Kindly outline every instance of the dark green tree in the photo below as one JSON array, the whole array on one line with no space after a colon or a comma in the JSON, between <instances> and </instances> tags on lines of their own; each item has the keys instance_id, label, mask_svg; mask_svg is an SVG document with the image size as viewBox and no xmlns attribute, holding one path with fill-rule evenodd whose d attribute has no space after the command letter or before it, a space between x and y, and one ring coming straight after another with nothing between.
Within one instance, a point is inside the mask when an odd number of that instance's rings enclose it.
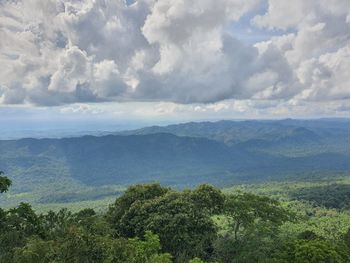
<instances>
[{"instance_id":1,"label":"dark green tree","mask_svg":"<svg viewBox=\"0 0 350 263\"><path fill-rule=\"evenodd\" d=\"M3 177L4 173L3 171L0 171L0 193L2 193L7 192L12 183L10 179L4 176Z\"/></svg>"},{"instance_id":2,"label":"dark green tree","mask_svg":"<svg viewBox=\"0 0 350 263\"><path fill-rule=\"evenodd\" d=\"M134 233L131 228L129 232L124 228L119 227L119 222L122 218L128 211L133 204L136 203L141 202L159 197L165 195L170 189L162 187L158 184L148 184L144 185L140 185L130 186L121 197L117 198L114 204L110 206L110 207L106 216L107 220L113 225L118 234L122 236L133 237Z\"/></svg>"},{"instance_id":3,"label":"dark green tree","mask_svg":"<svg viewBox=\"0 0 350 263\"><path fill-rule=\"evenodd\" d=\"M205 209L211 214L219 214L223 212L224 203L225 201L225 197L223 193L219 189L207 184L202 184L195 189L191 191L187 191L192 201L197 207L199 209Z\"/></svg>"},{"instance_id":4,"label":"dark green tree","mask_svg":"<svg viewBox=\"0 0 350 263\"><path fill-rule=\"evenodd\" d=\"M119 204L128 209L122 209L116 206L111 207L109 213L109 221L121 236L128 237L142 237L147 230L159 235L163 250L172 254L176 262L185 262L196 256L201 256L206 257L211 253L213 240L216 238L216 228L211 218L210 209L201 208L198 203L199 197L194 202L192 194L188 191L183 193L166 190L160 191L158 186L155 194L151 194L141 195L141 200L135 200L134 195L130 200L123 196L117 199L115 205ZM154 191L153 187L147 186L138 186L139 189L151 189ZM130 190L127 189L126 195L130 197ZM131 204L128 207L124 206L125 203ZM136 189L130 189L133 193ZM112 211L116 208L117 212ZM125 212L122 215L121 211ZM116 217L111 219L115 215Z\"/></svg>"},{"instance_id":5,"label":"dark green tree","mask_svg":"<svg viewBox=\"0 0 350 263\"><path fill-rule=\"evenodd\" d=\"M15 249L24 246L28 238L35 236L43 237L43 229L39 218L32 209L30 205L25 203L22 203L17 207L9 210L9 211L1 213L0 232L1 232L0 239L0 262L12 262L13 258L13 253Z\"/></svg>"},{"instance_id":6,"label":"dark green tree","mask_svg":"<svg viewBox=\"0 0 350 263\"><path fill-rule=\"evenodd\" d=\"M307 240L314 240L319 239L319 238L316 233L313 233L315 232L308 230L306 230L304 231L300 233L299 232L298 239Z\"/></svg>"}]
</instances>

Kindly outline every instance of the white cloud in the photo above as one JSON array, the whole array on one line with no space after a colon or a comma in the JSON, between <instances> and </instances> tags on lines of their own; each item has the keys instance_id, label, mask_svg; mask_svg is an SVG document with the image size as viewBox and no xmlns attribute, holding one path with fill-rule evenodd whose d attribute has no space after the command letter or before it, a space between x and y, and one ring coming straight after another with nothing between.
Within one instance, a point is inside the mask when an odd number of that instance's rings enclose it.
<instances>
[{"instance_id":1,"label":"white cloud","mask_svg":"<svg viewBox=\"0 0 350 263\"><path fill-rule=\"evenodd\" d=\"M50 83L48 87L48 91L55 91L65 93L74 93L79 86L89 82L89 78L91 69L91 64L88 57L86 53L75 46L73 46L63 52L58 62L58 67L50 79Z\"/></svg>"},{"instance_id":2,"label":"white cloud","mask_svg":"<svg viewBox=\"0 0 350 263\"><path fill-rule=\"evenodd\" d=\"M90 114L97 115L105 113L105 110L102 108L97 106L93 106L88 104L75 104L73 105L67 106L60 108L60 113L65 114Z\"/></svg>"},{"instance_id":3,"label":"white cloud","mask_svg":"<svg viewBox=\"0 0 350 263\"><path fill-rule=\"evenodd\" d=\"M181 112L185 108L200 113L234 111L240 112L259 111L259 107L278 107L279 111L294 110L304 103L341 102L343 110L350 95L349 71L350 67L350 2L346 0L299 0L291 1L269 0L223 0L219 2L212 0L161 0L138 0L135 4L127 5L124 0L88 0L84 1L64 0L12 0L0 2L0 104L13 104L59 105L64 104L113 101L149 101L170 103L153 111L160 113ZM242 18L252 17L250 24L251 28L258 27L266 31L277 32L269 40L251 45L236 38L230 28L231 24L240 23ZM266 10L261 14L256 13L265 2ZM194 105L183 106L171 102ZM235 102L227 104L227 100Z\"/></svg>"},{"instance_id":4,"label":"white cloud","mask_svg":"<svg viewBox=\"0 0 350 263\"><path fill-rule=\"evenodd\" d=\"M286 60L296 78L294 82L297 91L294 95L294 100L315 101L323 101L344 100L349 98L350 88L346 71L349 71L350 27L347 21L350 11L350 2L345 0L319 1L314 0L306 1L298 0L289 2L274 0L269 0L268 4L269 8L266 14L256 16L253 20L255 24L261 27L285 29L290 28L295 32L277 37L275 37L270 40L263 43L258 43L257 46L261 52L268 52L269 49L277 50Z\"/></svg>"}]
</instances>

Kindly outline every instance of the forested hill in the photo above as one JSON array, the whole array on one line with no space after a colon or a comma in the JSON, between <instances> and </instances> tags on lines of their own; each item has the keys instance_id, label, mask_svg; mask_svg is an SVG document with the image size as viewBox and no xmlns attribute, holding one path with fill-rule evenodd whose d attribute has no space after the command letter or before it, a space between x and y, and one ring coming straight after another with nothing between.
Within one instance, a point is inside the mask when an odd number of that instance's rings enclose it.
<instances>
[{"instance_id":1,"label":"forested hill","mask_svg":"<svg viewBox=\"0 0 350 263\"><path fill-rule=\"evenodd\" d=\"M42 175L62 177L62 170L73 178L86 184L96 185L111 184L126 184L157 180L167 184L178 185L186 184L190 185L202 182L225 183L232 181L237 177L257 175L261 177L267 175L272 176L277 175L281 172L314 170L317 164L318 169L328 169L341 170L350 168L347 155L331 153L300 157L288 157L251 151L245 146L237 145L231 146L217 141L204 138L182 137L164 133L160 134L117 136L112 135L99 137L89 136L75 138L55 139L25 139L14 141L0 141L0 165L16 180L26 175L27 179Z\"/></svg>"},{"instance_id":2,"label":"forested hill","mask_svg":"<svg viewBox=\"0 0 350 263\"><path fill-rule=\"evenodd\" d=\"M178 124L166 126L158 126L146 127L141 129L126 131L115 133L121 135L129 135L136 134L141 135L159 133L171 133L179 136L202 137L208 138L224 142L230 145L242 143L261 141L267 144L279 144L288 143L293 146L300 144L317 144L336 143L336 145L343 140L350 141L350 119L326 119L304 120L285 119L285 120L260 120L230 121L226 120L215 122L194 122Z\"/></svg>"},{"instance_id":3,"label":"forested hill","mask_svg":"<svg viewBox=\"0 0 350 263\"><path fill-rule=\"evenodd\" d=\"M55 139L24 139L16 141L0 141L0 164L8 173L25 174L29 177L39 174L55 175L60 176L61 169L65 170L75 179L87 184L98 185L111 183L122 184L129 184L135 182L158 180L168 183L182 182L190 180L189 175L198 176L213 172L222 171L222 167L230 167L232 160L244 155L223 144L215 141L202 138L179 137L171 134L155 134L140 136L104 136L100 137L86 136L77 138ZM180 178L186 174L186 178Z\"/></svg>"},{"instance_id":4,"label":"forested hill","mask_svg":"<svg viewBox=\"0 0 350 263\"><path fill-rule=\"evenodd\" d=\"M0 141L0 166L14 182L11 193L16 195L17 201L21 200L47 202L48 198L53 201L88 200L115 194L120 188L134 183L151 182L157 181L164 184L181 188L194 186L200 183L210 183L221 186L272 179L279 179L311 173L350 172L350 135L347 121L299 121L287 120L277 122L273 121L255 121L239 122L227 121L212 123L192 123L173 126L147 128L118 135L96 136L87 136L57 139L25 139ZM13 199L0 199L0 203L7 204ZM121 186L116 188L110 186Z\"/></svg>"}]
</instances>

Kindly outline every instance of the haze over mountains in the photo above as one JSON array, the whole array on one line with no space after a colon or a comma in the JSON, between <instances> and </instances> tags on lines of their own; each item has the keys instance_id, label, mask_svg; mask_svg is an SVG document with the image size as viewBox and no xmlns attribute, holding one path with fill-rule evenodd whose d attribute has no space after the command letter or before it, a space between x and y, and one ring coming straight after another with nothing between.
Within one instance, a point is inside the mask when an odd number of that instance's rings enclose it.
<instances>
[{"instance_id":1,"label":"haze over mountains","mask_svg":"<svg viewBox=\"0 0 350 263\"><path fill-rule=\"evenodd\" d=\"M287 119L283 120L257 120L235 121L201 122L194 122L164 126L159 126L147 127L140 129L116 133L124 135L134 134L171 133L179 136L204 137L224 142L228 144L233 144L258 139L270 141L280 140L283 137L305 136L312 140L320 136L322 137L342 135L347 136L350 130L350 120L346 119L328 119L302 120Z\"/></svg>"},{"instance_id":2,"label":"haze over mountains","mask_svg":"<svg viewBox=\"0 0 350 263\"><path fill-rule=\"evenodd\" d=\"M2 203L10 203L12 198L28 200L36 202L65 202L95 199L114 194L120 186L143 182L158 181L164 184L183 188L206 182L220 186L238 183L302 176L309 173L325 174L350 171L350 121L345 119L297 120L287 119L279 121L228 121L188 123L160 127L156 126L100 136L86 136L56 139L34 139L4 140L0 141L0 166L14 182L12 192L8 197L0 199Z\"/></svg>"}]
</instances>

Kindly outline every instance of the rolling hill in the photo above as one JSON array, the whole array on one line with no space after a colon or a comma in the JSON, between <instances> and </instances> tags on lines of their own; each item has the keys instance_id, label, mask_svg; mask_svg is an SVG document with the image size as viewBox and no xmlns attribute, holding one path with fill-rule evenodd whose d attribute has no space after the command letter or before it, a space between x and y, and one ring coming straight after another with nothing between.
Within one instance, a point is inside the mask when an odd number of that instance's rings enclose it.
<instances>
[{"instance_id":1,"label":"rolling hill","mask_svg":"<svg viewBox=\"0 0 350 263\"><path fill-rule=\"evenodd\" d=\"M292 176L304 175L308 173L333 173L350 171L350 123L343 120L324 120L306 121L285 120L281 121L227 121L179 124L162 127L151 127L103 136L89 136L55 139L34 139L6 140L0 141L0 166L14 182L12 192L0 200L3 204L20 200L45 203L50 202L64 202L97 199L120 192L123 187L130 184L155 181L180 188L189 187L205 182L221 186L225 186L243 182L251 182L281 179Z\"/></svg>"}]
</instances>

